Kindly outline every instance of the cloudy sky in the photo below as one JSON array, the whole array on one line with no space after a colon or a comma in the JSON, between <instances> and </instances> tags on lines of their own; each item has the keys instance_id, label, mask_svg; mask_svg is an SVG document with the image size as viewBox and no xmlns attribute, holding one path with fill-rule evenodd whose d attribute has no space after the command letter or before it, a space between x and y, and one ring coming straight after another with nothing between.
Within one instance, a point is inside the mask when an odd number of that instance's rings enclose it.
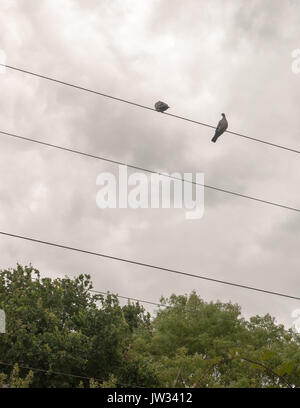
<instances>
[{"instance_id":1,"label":"cloudy sky","mask_svg":"<svg viewBox=\"0 0 300 408\"><path fill-rule=\"evenodd\" d=\"M7 64L60 79L149 106L158 100L167 101L171 113L216 125L222 112L226 112L230 130L299 149L299 116L300 76L292 72L292 51L300 47L299 1L263 0L242 1L166 0L1 0L0 21L0 50ZM205 213L200 220L185 220L185 209L99 209L96 204L96 176L103 171L117 174L118 168L114 165L0 135L0 230L107 254L270 290L300 296L299 254L300 217L297 213L209 190L205 190ZM223 135L216 144L210 142L213 133L211 129L6 69L0 76L0 130L161 171L174 172L203 172L207 184L299 208L299 155L227 134ZM300 307L297 301L209 282L40 245L2 236L0 240L1 269L32 263L44 276L59 277L91 273L95 289L158 302L161 295L189 293L193 289L206 300L240 303L244 316L269 313L288 326L293 324L292 312Z\"/></svg>"}]
</instances>

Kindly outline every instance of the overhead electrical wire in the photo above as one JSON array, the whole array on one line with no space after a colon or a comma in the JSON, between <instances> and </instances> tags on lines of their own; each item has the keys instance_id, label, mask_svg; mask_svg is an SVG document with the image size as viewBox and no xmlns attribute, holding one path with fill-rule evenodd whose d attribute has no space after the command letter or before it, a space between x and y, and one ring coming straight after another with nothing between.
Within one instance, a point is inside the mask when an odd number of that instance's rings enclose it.
<instances>
[{"instance_id":1,"label":"overhead electrical wire","mask_svg":"<svg viewBox=\"0 0 300 408\"><path fill-rule=\"evenodd\" d=\"M13 367L17 364L19 368L26 369L32 371L41 372L50 375L57 375L74 378L79 379L90 380L92 379L96 381L101 382L105 381L107 380L97 378L78 375L57 371L52 371L52 369L47 370L45 369L33 367L26 366L17 362L12 363L4 362L0 361L0 365ZM127 387L130 385L122 383L121 382L117 381L116 380L117 384ZM143 388L145 387L137 386L133 386L139 388Z\"/></svg>"},{"instance_id":2,"label":"overhead electrical wire","mask_svg":"<svg viewBox=\"0 0 300 408\"><path fill-rule=\"evenodd\" d=\"M18 364L19 367L23 369L27 369L33 371L43 372L49 374L59 375L71 377L80 379L84 379L88 380L92 378L93 377L89 377L83 376L67 373L55 371L53 371L50 369L48 370L39 368L35 368L27 366L21 365L19 363L9 363L0 361L0 365L10 366L14 367L17 364ZM93 378L97 381L104 381L96 378Z\"/></svg>"},{"instance_id":3,"label":"overhead electrical wire","mask_svg":"<svg viewBox=\"0 0 300 408\"><path fill-rule=\"evenodd\" d=\"M156 111L155 109L141 104L124 99L120 98L78 85L70 83L47 76L16 67L4 64L0 64L0 66L34 76L77 89L83 91L95 94L97 95L115 100L141 108L149 110ZM225 131L228 133L234 135L257 142L299 154L300 150L281 145L264 140L252 137L239 133L227 130ZM216 127L212 125L184 117L166 112L164 114L172 117L186 121L199 125L215 129Z\"/></svg>"},{"instance_id":4,"label":"overhead electrical wire","mask_svg":"<svg viewBox=\"0 0 300 408\"><path fill-rule=\"evenodd\" d=\"M112 295L122 299L130 300L141 303L144 303L156 306L162 307L166 307L167 305L159 303L146 300L139 299L127 296L121 295L107 291L101 291L94 289L88 289L88 292L90 292L94 293L109 296L107 295ZM40 280L33 278L32 279L33 282L37 282Z\"/></svg>"},{"instance_id":5,"label":"overhead electrical wire","mask_svg":"<svg viewBox=\"0 0 300 408\"><path fill-rule=\"evenodd\" d=\"M82 249L46 241L36 239L29 237L24 236L1 231L0 232L1 235L20 239L59 248L78 252L86 254L126 263L153 269L168 272L179 275L186 276L221 284L240 288L263 293L291 299L300 300L300 297L293 296L291 295L258 288L226 281L212 278L206 276L202 276L182 271L146 263L124 258L110 255L106 254Z\"/></svg>"},{"instance_id":6,"label":"overhead electrical wire","mask_svg":"<svg viewBox=\"0 0 300 408\"><path fill-rule=\"evenodd\" d=\"M107 292L91 289L90 288L89 292L106 295L106 296L110 294L114 295L119 298L128 300L132 300L136 302L143 303L144 303L161 307L163 307L167 306L159 303L146 300L143 300L126 296L115 294L108 291Z\"/></svg>"},{"instance_id":7,"label":"overhead electrical wire","mask_svg":"<svg viewBox=\"0 0 300 408\"><path fill-rule=\"evenodd\" d=\"M80 155L119 165L123 165L133 169L138 170L149 173L155 174L188 183L201 186L205 188L236 196L258 202L282 208L287 209L293 211L300 212L300 208L293 207L274 202L244 194L235 192L225 189L213 186L207 184L203 184L192 180L188 180L161 172L158 172L153 170L130 164L112 159L107 158L84 152L77 150L46 142L36 139L29 138L0 130L0 134L14 138L39 144Z\"/></svg>"}]
</instances>

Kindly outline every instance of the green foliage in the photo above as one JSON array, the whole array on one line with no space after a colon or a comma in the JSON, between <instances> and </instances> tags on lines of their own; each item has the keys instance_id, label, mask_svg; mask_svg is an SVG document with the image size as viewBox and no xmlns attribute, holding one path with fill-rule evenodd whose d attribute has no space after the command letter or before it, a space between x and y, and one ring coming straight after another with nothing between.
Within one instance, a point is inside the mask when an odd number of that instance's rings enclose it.
<instances>
[{"instance_id":1,"label":"green foliage","mask_svg":"<svg viewBox=\"0 0 300 408\"><path fill-rule=\"evenodd\" d=\"M7 388L29 388L33 381L33 377L34 375L32 371L28 371L30 372L23 378L20 377L20 370L18 364L15 364L9 376L5 374L0 374L0 387Z\"/></svg>"},{"instance_id":2,"label":"green foliage","mask_svg":"<svg viewBox=\"0 0 300 408\"><path fill-rule=\"evenodd\" d=\"M300 358L299 337L291 331L286 331L282 325L276 325L274 319L268 315L263 317L255 316L248 322L241 317L239 306L228 303L206 303L193 292L190 296L177 296L173 295L168 299L161 299L167 307L159 311L152 323L153 330L141 333L135 338L133 348L146 358L152 357L153 365L157 372L161 386L192 387L286 387L290 385L299 387L300 383L299 371L300 367Z\"/></svg>"},{"instance_id":3,"label":"green foliage","mask_svg":"<svg viewBox=\"0 0 300 408\"><path fill-rule=\"evenodd\" d=\"M165 308L160 308L152 318L138 303L129 303L121 307L115 294L104 296L91 294L92 285L89 275L81 275L73 279L42 279L38 271L32 267L22 267L18 265L16 269L0 271L0 308L6 311L7 334L0 334L0 348L1 362L9 364L20 363L12 369L10 365L0 365L0 386L19 387L88 387L93 388L140 387L279 387L300 386L300 337L291 330L287 330L281 325L277 325L270 315L253 317L248 321L242 318L239 306L228 303L215 302L205 303L194 291L190 295L180 296L173 295L168 299L162 299ZM37 371L33 374L23 367L39 368L47 372ZM75 376L82 376L86 378L81 380Z\"/></svg>"},{"instance_id":4,"label":"green foliage","mask_svg":"<svg viewBox=\"0 0 300 408\"><path fill-rule=\"evenodd\" d=\"M139 305L128 305L124 314L115 295L92 295L90 291L92 284L88 275L82 275L72 280L68 278L52 280L48 279L41 279L38 271L32 267L22 267L18 265L16 269L0 271L0 308L6 311L7 333L0 335L0 353L2 361L8 363L18 363L23 366L36 367L47 371L47 373L40 372L33 377L32 386L37 387L75 387L79 385L78 379L63 375L53 374L57 372L93 378L103 381L108 380L110 374L116 374L124 365L125 359L124 355L129 343L133 327L139 326L138 321L147 321L147 316ZM10 369L3 366L2 372L7 375ZM88 381L84 380L83 384L88 387Z\"/></svg>"}]
</instances>

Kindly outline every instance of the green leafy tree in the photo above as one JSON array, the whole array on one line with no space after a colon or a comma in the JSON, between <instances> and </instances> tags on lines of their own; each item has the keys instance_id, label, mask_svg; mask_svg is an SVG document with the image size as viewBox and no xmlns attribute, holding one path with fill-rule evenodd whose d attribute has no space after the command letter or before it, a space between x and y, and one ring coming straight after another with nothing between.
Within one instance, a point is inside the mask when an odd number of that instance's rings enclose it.
<instances>
[{"instance_id":1,"label":"green leafy tree","mask_svg":"<svg viewBox=\"0 0 300 408\"><path fill-rule=\"evenodd\" d=\"M300 346L299 336L291 330L285 330L282 325L276 325L274 318L268 315L262 317L256 316L247 321L241 317L240 307L229 303L212 302L207 304L193 292L188 296L177 296L173 295L168 299L161 299L166 307L158 312L152 323L152 329L138 333L135 337L133 349L145 358L152 359L153 368L158 375L161 386L190 387L287 387L300 385L299 371L300 367Z\"/></svg>"},{"instance_id":2,"label":"green leafy tree","mask_svg":"<svg viewBox=\"0 0 300 408\"><path fill-rule=\"evenodd\" d=\"M3 374L0 374L0 388L29 388L33 380L34 373L30 370L28 374L23 378L20 377L20 370L18 364L15 364L12 370L10 375Z\"/></svg>"},{"instance_id":3,"label":"green leafy tree","mask_svg":"<svg viewBox=\"0 0 300 408\"><path fill-rule=\"evenodd\" d=\"M152 317L137 303L129 303L121 307L115 294L100 295L92 294L92 284L89 275L81 275L75 278L51 279L41 279L38 269L18 266L14 269L0 271L0 308L6 311L6 333L0 335L0 386L19 387L87 387L93 388L136 387L283 387L300 387L300 344L299 335L277 324L271 315L251 317L248 321L242 317L240 307L231 303L205 302L194 292L189 295L179 296L173 295L168 299L162 298L163 306ZM28 367L42 369L33 374ZM84 376L82 380L75 376Z\"/></svg>"},{"instance_id":4,"label":"green leafy tree","mask_svg":"<svg viewBox=\"0 0 300 408\"><path fill-rule=\"evenodd\" d=\"M34 376L32 385L36 387L77 387L79 382L77 378L73 378L66 375L57 375L56 372L94 378L105 381L112 374L117 374L125 361L124 357L133 328L138 326L138 320L146 321L147 317L139 305L128 305L124 313L115 295L92 295L90 291L92 284L88 275L82 275L73 279L41 279L39 271L30 266L22 268L19 264L16 269L0 271L0 308L6 311L7 333L0 336L0 353L2 361L8 363L18 363L22 366L42 369L48 371ZM3 367L4 374L8 373L8 368ZM27 371L22 369L21 375ZM88 386L88 380L83 383Z\"/></svg>"}]
</instances>

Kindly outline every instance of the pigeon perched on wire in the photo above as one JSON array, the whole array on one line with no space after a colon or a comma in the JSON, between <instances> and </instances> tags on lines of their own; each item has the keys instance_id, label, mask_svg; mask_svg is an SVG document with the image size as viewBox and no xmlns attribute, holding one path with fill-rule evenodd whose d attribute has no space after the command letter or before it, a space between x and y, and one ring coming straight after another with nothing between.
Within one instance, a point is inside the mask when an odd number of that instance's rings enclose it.
<instances>
[{"instance_id":1,"label":"pigeon perched on wire","mask_svg":"<svg viewBox=\"0 0 300 408\"><path fill-rule=\"evenodd\" d=\"M157 101L159 102L156 102L154 106L155 106L156 111L161 112L163 112L170 108L167 104L161 101Z\"/></svg>"},{"instance_id":2,"label":"pigeon perched on wire","mask_svg":"<svg viewBox=\"0 0 300 408\"><path fill-rule=\"evenodd\" d=\"M224 113L222 113L222 118L219 122L217 128L216 128L214 137L210 140L215 143L219 137L220 136L225 132L228 127L228 122Z\"/></svg>"}]
</instances>

